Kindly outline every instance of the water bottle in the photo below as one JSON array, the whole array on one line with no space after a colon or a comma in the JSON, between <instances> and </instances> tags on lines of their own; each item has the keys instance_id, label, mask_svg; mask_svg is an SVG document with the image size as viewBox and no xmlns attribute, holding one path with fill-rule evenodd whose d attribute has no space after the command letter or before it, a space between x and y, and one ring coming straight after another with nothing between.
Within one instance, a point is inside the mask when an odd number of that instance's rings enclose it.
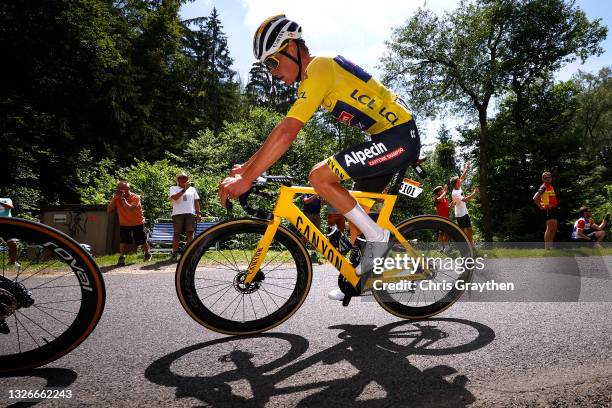
<instances>
[{"instance_id":1,"label":"water bottle","mask_svg":"<svg viewBox=\"0 0 612 408\"><path fill-rule=\"evenodd\" d=\"M327 235L328 239L329 239L331 244L339 250L342 254L346 254L352 247L350 240L338 229L336 225L334 225L331 230Z\"/></svg>"},{"instance_id":2,"label":"water bottle","mask_svg":"<svg viewBox=\"0 0 612 408\"><path fill-rule=\"evenodd\" d=\"M361 250L362 248L365 244L365 239L363 235L360 235L356 240L355 245L352 246L349 258L349 260L353 266L357 266L359 264L361 256Z\"/></svg>"}]
</instances>

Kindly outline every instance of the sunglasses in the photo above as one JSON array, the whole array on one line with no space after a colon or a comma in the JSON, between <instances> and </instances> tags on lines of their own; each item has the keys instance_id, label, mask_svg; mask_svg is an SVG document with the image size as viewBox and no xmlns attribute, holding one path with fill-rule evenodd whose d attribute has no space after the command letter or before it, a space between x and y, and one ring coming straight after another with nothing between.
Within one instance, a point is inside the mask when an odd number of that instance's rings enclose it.
<instances>
[{"instance_id":1,"label":"sunglasses","mask_svg":"<svg viewBox=\"0 0 612 408\"><path fill-rule=\"evenodd\" d=\"M287 42L274 54L270 56L267 57L263 62L264 66L270 71L272 71L278 67L280 63L280 62L275 56L276 54L281 53L288 46L288 42Z\"/></svg>"}]
</instances>

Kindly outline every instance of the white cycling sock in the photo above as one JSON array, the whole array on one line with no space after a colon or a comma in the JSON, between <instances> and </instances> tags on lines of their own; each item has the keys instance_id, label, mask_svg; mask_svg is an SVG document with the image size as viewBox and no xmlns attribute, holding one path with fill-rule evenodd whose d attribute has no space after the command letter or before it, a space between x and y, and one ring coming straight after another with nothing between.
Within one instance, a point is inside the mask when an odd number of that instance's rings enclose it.
<instances>
[{"instance_id":1,"label":"white cycling sock","mask_svg":"<svg viewBox=\"0 0 612 408\"><path fill-rule=\"evenodd\" d=\"M352 223L363 233L367 241L378 242L383 242L385 239L384 229L377 225L375 221L365 212L358 202L355 207L344 215Z\"/></svg>"}]
</instances>

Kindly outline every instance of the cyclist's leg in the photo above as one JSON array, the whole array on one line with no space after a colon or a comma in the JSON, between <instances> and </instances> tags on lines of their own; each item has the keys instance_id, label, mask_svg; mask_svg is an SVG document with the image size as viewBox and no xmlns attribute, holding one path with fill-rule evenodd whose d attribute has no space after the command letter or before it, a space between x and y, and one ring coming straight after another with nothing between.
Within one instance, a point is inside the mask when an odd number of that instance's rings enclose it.
<instances>
[{"instance_id":1,"label":"cyclist's leg","mask_svg":"<svg viewBox=\"0 0 612 408\"><path fill-rule=\"evenodd\" d=\"M391 174L355 179L351 190L377 193L381 193L389 183L394 174L392 172ZM361 233L358 227L349 221L351 242L355 243L357 238ZM372 219L376 220L376 215L370 214L371 207L375 201L367 199L368 203L366 203L364 199L360 204Z\"/></svg>"}]
</instances>

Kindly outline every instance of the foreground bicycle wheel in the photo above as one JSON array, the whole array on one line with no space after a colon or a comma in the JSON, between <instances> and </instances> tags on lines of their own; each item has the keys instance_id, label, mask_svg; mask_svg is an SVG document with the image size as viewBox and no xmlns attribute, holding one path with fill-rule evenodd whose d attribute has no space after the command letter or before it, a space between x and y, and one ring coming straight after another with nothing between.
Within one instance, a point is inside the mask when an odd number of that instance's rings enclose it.
<instances>
[{"instance_id":1,"label":"foreground bicycle wheel","mask_svg":"<svg viewBox=\"0 0 612 408\"><path fill-rule=\"evenodd\" d=\"M100 271L91 256L75 241L63 233L42 224L15 218L0 218L0 375L39 366L58 359L81 344L94 329L102 314L105 301L105 287Z\"/></svg>"},{"instance_id":2,"label":"foreground bicycle wheel","mask_svg":"<svg viewBox=\"0 0 612 408\"><path fill-rule=\"evenodd\" d=\"M464 260L473 256L472 248L464 233L454 223L440 217L430 216L418 216L400 223L397 227L400 232L410 243L422 259L429 260L428 265L431 272L427 279L415 281L412 287L377 290L372 291L375 299L384 309L397 316L409 319L417 319L432 316L445 310L458 300L464 291L456 286L456 282L462 281L467 283L471 281L473 269L464 267ZM396 242L388 253L386 258L403 259L407 255L403 246ZM439 233L447 234L448 241L444 242L439 240Z\"/></svg>"},{"instance_id":3,"label":"foreground bicycle wheel","mask_svg":"<svg viewBox=\"0 0 612 408\"><path fill-rule=\"evenodd\" d=\"M192 318L207 328L224 334L248 334L266 331L285 321L300 307L309 292L312 280L312 267L306 250L297 237L283 227L279 227L260 269L250 286L243 283L249 263L269 223L261 220L241 219L218 224L199 236L189 245L177 266L175 283L180 302Z\"/></svg>"}]
</instances>

